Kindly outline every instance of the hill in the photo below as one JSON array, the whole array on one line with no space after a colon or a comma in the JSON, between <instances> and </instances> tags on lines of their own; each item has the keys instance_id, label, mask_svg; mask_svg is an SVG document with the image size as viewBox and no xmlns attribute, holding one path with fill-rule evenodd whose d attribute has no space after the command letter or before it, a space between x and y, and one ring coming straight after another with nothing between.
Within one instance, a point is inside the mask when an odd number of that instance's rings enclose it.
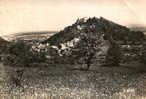
<instances>
[{"instance_id":1,"label":"hill","mask_svg":"<svg viewBox=\"0 0 146 99\"><path fill-rule=\"evenodd\" d=\"M135 59L138 59L141 53L144 52L145 46L146 41L144 33L140 31L133 31L125 26L120 25L116 23L102 17L98 18L94 17L92 18L84 19L86 18L79 19L73 24L69 26L64 28L64 29L52 36L42 42L43 44L48 43L51 45L58 46L59 49L62 44L64 44L64 46L67 42L72 41L76 38L78 38L78 39L82 37L82 35L87 35L92 33L93 38L95 36L96 38L97 36L96 41L99 41L99 39L98 37L102 35L102 36L106 36L108 41L110 40L111 42L111 36L113 39L112 41L118 44L121 48L123 54L126 58L124 59L133 59L133 55ZM127 54L129 54L131 55L127 57ZM105 46L104 44L100 44L103 46ZM103 43L103 41L99 42L102 43ZM102 47L100 46L101 48L102 50ZM79 42L78 44L80 44ZM108 44L107 46L109 46Z\"/></svg>"},{"instance_id":2,"label":"hill","mask_svg":"<svg viewBox=\"0 0 146 99\"><path fill-rule=\"evenodd\" d=\"M28 40L45 40L46 39L57 32L58 31L35 31L31 32L25 32L13 33L10 35L6 35L3 37L9 41L16 40L14 39Z\"/></svg>"}]
</instances>

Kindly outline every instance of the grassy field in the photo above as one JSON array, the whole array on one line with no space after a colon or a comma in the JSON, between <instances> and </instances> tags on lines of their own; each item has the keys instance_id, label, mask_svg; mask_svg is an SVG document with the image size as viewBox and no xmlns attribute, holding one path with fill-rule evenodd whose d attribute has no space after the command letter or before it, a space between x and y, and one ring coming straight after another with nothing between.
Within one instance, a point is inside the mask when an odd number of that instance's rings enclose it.
<instances>
[{"instance_id":1,"label":"grassy field","mask_svg":"<svg viewBox=\"0 0 146 99\"><path fill-rule=\"evenodd\" d=\"M11 78L14 74L13 75L14 68L13 68L9 66L3 66L1 63L1 74L4 74L3 75L0 82L0 99L145 99L146 97L146 73L138 73L137 71L119 67L114 67L110 68L106 67L102 67L101 68L99 64L95 64L91 66L93 67L88 71L74 70L73 69L81 66L73 65L62 64L54 65L41 63L37 63L34 67L25 68L23 79L21 82L23 87L15 87L11 82L9 78Z\"/></svg>"}]
</instances>

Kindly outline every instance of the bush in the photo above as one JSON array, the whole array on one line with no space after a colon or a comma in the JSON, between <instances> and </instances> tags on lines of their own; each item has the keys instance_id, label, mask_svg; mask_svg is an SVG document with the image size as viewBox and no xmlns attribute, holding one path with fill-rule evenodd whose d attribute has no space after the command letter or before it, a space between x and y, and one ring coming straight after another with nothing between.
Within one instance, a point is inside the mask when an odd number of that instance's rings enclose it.
<instances>
[{"instance_id":1,"label":"bush","mask_svg":"<svg viewBox=\"0 0 146 99\"><path fill-rule=\"evenodd\" d=\"M16 40L18 41L13 41L13 42L8 48L7 53L4 57L3 60L4 64L6 64L12 66L30 66L30 63L38 62L42 62L45 58L44 54L39 53L32 50L32 44L28 42L21 40Z\"/></svg>"}]
</instances>

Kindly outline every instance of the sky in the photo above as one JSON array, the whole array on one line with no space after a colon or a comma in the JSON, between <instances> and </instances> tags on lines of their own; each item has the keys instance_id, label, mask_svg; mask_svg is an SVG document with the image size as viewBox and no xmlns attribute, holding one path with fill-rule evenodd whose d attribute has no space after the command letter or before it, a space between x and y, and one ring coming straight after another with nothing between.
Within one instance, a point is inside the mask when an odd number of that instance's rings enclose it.
<instances>
[{"instance_id":1,"label":"sky","mask_svg":"<svg viewBox=\"0 0 146 99\"><path fill-rule=\"evenodd\" d=\"M144 13L146 8L146 0L0 0L0 35L6 35L21 32L42 31L57 31L61 30L66 26L73 24L78 18L87 17L99 17L101 16L108 19L120 24L128 26L132 24L144 25L145 27L146 23L145 18L146 17L146 13Z\"/></svg>"}]
</instances>

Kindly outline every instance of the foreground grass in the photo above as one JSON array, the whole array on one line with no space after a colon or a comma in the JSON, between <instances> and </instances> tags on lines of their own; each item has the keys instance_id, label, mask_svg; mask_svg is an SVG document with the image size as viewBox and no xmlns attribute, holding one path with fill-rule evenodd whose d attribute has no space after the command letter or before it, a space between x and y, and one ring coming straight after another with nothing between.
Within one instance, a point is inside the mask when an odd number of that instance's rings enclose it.
<instances>
[{"instance_id":1,"label":"foreground grass","mask_svg":"<svg viewBox=\"0 0 146 99\"><path fill-rule=\"evenodd\" d=\"M69 65L54 65L44 66L41 64L36 64L36 66L34 67L25 68L22 84L24 88L24 90L20 87L16 87L11 84L10 85L10 80L0 81L0 99L145 99L146 97L146 73L140 74L142 73L136 73L135 71L127 69L119 68L114 67L114 68L101 67L96 65L92 66L91 70L89 71L72 70L71 68L74 68L74 64L73 66ZM7 71L9 69L5 69L5 73L13 75L10 72L14 69L12 67L6 66L11 70ZM37 65L42 65L41 67Z\"/></svg>"}]
</instances>

